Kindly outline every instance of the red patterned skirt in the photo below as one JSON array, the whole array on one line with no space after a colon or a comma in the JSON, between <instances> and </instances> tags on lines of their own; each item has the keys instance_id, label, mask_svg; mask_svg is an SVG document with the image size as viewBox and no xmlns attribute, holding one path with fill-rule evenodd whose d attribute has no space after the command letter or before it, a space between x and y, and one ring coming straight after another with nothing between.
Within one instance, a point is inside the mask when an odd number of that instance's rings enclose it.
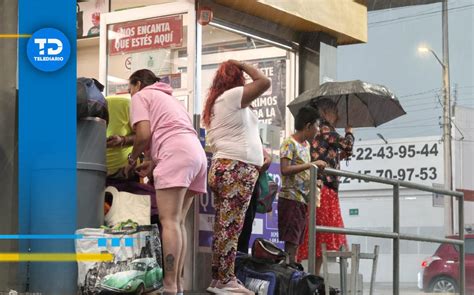
<instances>
[{"instance_id":1,"label":"red patterned skirt","mask_svg":"<svg viewBox=\"0 0 474 295\"><path fill-rule=\"evenodd\" d=\"M342 219L338 196L338 193L334 190L325 186L323 186L321 190L321 206L316 209L316 221L317 225L343 228L344 224ZM345 245L347 246L346 236L342 234L324 233L316 233L316 257L322 257L322 248L321 246L324 242L327 246L327 250L339 250L340 246ZM304 243L298 247L297 261L300 261L308 259L308 233L309 225L306 228Z\"/></svg>"}]
</instances>

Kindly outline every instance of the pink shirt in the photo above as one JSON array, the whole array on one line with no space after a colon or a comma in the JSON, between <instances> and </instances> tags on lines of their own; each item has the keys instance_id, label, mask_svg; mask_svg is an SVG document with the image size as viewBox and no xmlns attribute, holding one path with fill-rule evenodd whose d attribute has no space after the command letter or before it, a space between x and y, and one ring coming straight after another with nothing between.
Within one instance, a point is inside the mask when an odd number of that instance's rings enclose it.
<instances>
[{"instance_id":1,"label":"pink shirt","mask_svg":"<svg viewBox=\"0 0 474 295\"><path fill-rule=\"evenodd\" d=\"M131 120L132 126L141 121L150 121L152 136L151 148L153 159L159 159L158 154L160 147L165 141L173 136L180 134L192 134L198 136L193 127L192 120L184 106L172 95L173 89L167 84L158 82L146 87L133 96L131 102Z\"/></svg>"}]
</instances>

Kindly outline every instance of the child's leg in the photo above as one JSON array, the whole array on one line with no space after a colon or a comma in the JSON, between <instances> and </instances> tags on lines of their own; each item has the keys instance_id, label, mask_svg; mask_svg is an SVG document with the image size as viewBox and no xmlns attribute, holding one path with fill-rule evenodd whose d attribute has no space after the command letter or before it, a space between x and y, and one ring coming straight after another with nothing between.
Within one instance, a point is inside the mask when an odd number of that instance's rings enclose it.
<instances>
[{"instance_id":1,"label":"child's leg","mask_svg":"<svg viewBox=\"0 0 474 295\"><path fill-rule=\"evenodd\" d=\"M316 266L315 275L320 275L322 263L322 257L317 257L316 260Z\"/></svg>"},{"instance_id":2,"label":"child's leg","mask_svg":"<svg viewBox=\"0 0 474 295\"><path fill-rule=\"evenodd\" d=\"M289 263L296 263L296 256L299 245L303 243L304 239L304 234L306 226L306 206L304 203L289 199L279 198L278 201L278 219L279 237L280 241L285 241L285 251L289 256Z\"/></svg>"},{"instance_id":3,"label":"child's leg","mask_svg":"<svg viewBox=\"0 0 474 295\"><path fill-rule=\"evenodd\" d=\"M289 256L289 263L291 264L296 262L296 256L298 247L299 246L290 242L285 242L285 251Z\"/></svg>"}]
</instances>

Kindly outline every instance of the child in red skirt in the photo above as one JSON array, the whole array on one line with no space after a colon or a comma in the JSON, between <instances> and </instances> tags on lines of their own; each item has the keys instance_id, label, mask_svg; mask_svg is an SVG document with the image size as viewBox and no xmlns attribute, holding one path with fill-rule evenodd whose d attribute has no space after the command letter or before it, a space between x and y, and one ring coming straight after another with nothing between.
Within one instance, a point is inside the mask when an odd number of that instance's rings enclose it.
<instances>
[{"instance_id":1,"label":"child in red skirt","mask_svg":"<svg viewBox=\"0 0 474 295\"><path fill-rule=\"evenodd\" d=\"M327 167L336 169L340 169L340 160L346 158L351 155L354 141L354 137L350 126L345 127L345 136L343 137L337 133L334 126L338 119L338 113L336 104L330 99L317 100L316 106L322 119L320 127L320 131L311 144L311 161L321 160L327 163ZM320 205L316 210L316 221L317 225L333 227L344 227L338 197L338 191L339 181L337 176L329 175L322 175L318 177L322 182L322 186L320 196ZM340 246L347 244L345 235L329 233L316 233L316 274L319 274L322 262L322 253L321 246L324 242L329 250L339 250ZM308 225L306 229L304 243L298 248L297 261L308 259Z\"/></svg>"}]
</instances>

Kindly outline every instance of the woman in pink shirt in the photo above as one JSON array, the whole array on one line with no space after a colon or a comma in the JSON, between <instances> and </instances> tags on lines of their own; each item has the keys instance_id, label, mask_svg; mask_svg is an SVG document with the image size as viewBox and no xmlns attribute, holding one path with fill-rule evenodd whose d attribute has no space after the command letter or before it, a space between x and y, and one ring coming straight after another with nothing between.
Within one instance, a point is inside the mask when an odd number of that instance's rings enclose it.
<instances>
[{"instance_id":1,"label":"woman in pink shirt","mask_svg":"<svg viewBox=\"0 0 474 295\"><path fill-rule=\"evenodd\" d=\"M163 227L162 231L164 266L164 294L179 294L183 292L183 280L181 276L183 272L187 242L186 238L185 219L192 202L194 196L206 193L206 185L207 159L196 132L193 127L192 121L184 106L172 95L172 88L167 84L160 82L153 72L144 69L135 72L129 77L130 92L132 96L131 109L131 122L136 135L132 152L129 156L129 165L126 170L136 169L141 176L153 175L160 221ZM137 159L142 153L149 151L149 160L136 168Z\"/></svg>"}]
</instances>

